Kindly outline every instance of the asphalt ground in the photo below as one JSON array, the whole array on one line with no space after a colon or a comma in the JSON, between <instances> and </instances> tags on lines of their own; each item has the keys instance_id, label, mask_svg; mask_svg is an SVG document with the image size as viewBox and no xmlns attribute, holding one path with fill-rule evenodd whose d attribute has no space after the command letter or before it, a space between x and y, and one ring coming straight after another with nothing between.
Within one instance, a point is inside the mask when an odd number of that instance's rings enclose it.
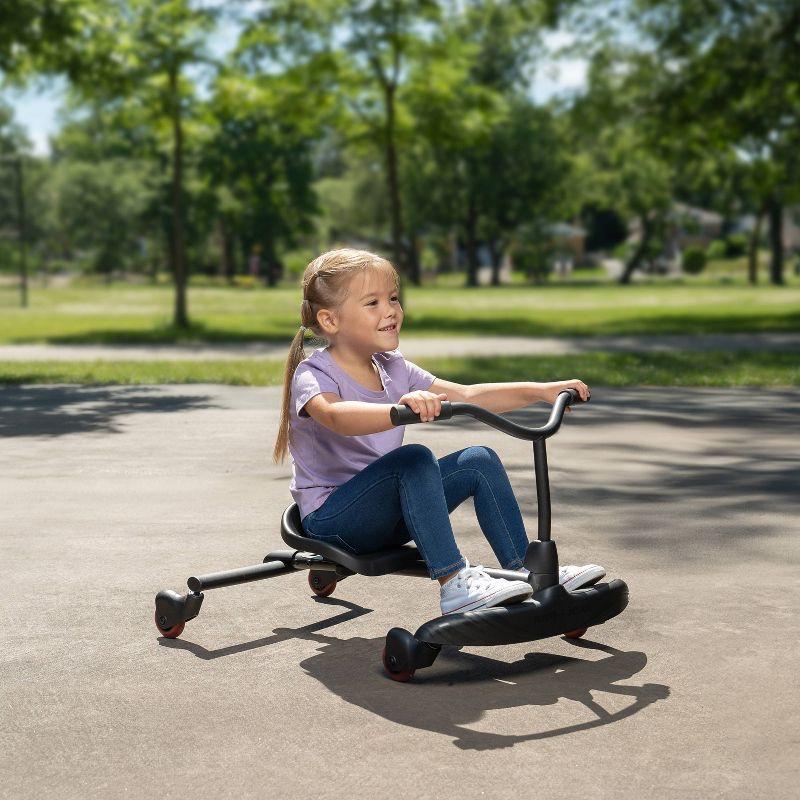
<instances>
[{"instance_id":1,"label":"asphalt ground","mask_svg":"<svg viewBox=\"0 0 800 800\"><path fill-rule=\"evenodd\" d=\"M563 563L597 561L630 586L630 605L623 614L574 643L561 638L497 647L444 648L435 664L404 685L385 678L379 659L385 634L394 625L412 630L439 613L437 585L425 577L348 578L327 600L311 596L304 572L208 592L201 612L177 641L159 637L153 623L153 597L162 588L180 589L189 575L260 562L269 549L280 548L279 517L289 502L290 465L271 462L280 396L278 389L198 385L159 387L0 387L0 638L0 796L7 798L398 798L642 798L794 798L798 783L798 532L800 391L689 389L593 390L592 404L571 413L549 447L554 533ZM473 444L488 444L502 456L533 538L536 532L531 445L460 416L449 421L407 427L405 442L423 442L440 457ZM497 566L468 500L450 515L457 540L471 562ZM546 409L535 406L508 415L523 424L540 424Z\"/></svg>"}]
</instances>

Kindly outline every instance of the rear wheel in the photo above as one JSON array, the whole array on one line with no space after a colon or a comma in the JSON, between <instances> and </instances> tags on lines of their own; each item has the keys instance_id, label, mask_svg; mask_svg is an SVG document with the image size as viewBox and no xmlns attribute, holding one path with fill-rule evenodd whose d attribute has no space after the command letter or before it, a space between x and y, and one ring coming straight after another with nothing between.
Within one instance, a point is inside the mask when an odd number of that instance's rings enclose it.
<instances>
[{"instance_id":1,"label":"rear wheel","mask_svg":"<svg viewBox=\"0 0 800 800\"><path fill-rule=\"evenodd\" d=\"M563 634L565 638L572 639L578 639L582 637L586 632L588 628L580 628Z\"/></svg>"},{"instance_id":2,"label":"rear wheel","mask_svg":"<svg viewBox=\"0 0 800 800\"><path fill-rule=\"evenodd\" d=\"M335 576L331 581L330 576L335 573L328 572L309 570L308 580L309 586L316 596L321 597L326 597L332 594L336 587L337 582Z\"/></svg>"}]
</instances>

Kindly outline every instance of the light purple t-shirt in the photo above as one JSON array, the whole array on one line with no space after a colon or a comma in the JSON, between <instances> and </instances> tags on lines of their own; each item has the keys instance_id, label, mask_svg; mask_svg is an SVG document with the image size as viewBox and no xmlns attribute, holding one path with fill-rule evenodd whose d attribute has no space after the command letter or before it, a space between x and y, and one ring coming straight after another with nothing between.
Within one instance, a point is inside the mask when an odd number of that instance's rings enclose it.
<instances>
[{"instance_id":1,"label":"light purple t-shirt","mask_svg":"<svg viewBox=\"0 0 800 800\"><path fill-rule=\"evenodd\" d=\"M402 445L405 429L402 425L377 433L359 436L347 436L336 433L315 421L303 407L313 396L322 393L335 393L344 400L396 405L402 396L412 391L428 390L436 378L431 373L404 359L400 350L373 353L372 361L377 365L384 389L380 391L371 390L356 381L341 369L325 347L317 350L297 366L291 386L289 451L293 461L290 491L300 510L301 519L321 506L332 492L378 458Z\"/></svg>"}]
</instances>

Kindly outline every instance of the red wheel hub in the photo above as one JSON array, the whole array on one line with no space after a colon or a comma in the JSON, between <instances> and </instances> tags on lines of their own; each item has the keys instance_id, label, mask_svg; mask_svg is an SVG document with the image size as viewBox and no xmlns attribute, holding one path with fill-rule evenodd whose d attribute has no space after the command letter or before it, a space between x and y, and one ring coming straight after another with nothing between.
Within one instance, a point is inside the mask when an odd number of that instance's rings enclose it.
<instances>
[{"instance_id":1,"label":"red wheel hub","mask_svg":"<svg viewBox=\"0 0 800 800\"><path fill-rule=\"evenodd\" d=\"M158 613L156 610L155 615L155 624L160 634L166 638L178 638L185 628L185 622L182 621L167 629L162 628L159 622Z\"/></svg>"},{"instance_id":2,"label":"red wheel hub","mask_svg":"<svg viewBox=\"0 0 800 800\"><path fill-rule=\"evenodd\" d=\"M393 680L400 682L408 682L415 673L414 669L403 671L395 671L390 664L388 659L386 647L383 647L382 658L384 668L388 676Z\"/></svg>"},{"instance_id":3,"label":"red wheel hub","mask_svg":"<svg viewBox=\"0 0 800 800\"><path fill-rule=\"evenodd\" d=\"M336 587L336 581L334 580L322 587L315 586L314 580L315 576L309 571L308 580L309 586L316 596L321 597L326 597L332 594Z\"/></svg>"}]
</instances>

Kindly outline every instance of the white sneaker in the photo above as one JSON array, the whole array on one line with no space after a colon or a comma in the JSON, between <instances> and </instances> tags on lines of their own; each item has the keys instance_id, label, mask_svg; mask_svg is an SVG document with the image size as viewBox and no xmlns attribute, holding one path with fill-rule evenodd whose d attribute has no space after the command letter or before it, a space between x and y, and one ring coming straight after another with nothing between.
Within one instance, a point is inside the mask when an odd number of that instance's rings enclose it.
<instances>
[{"instance_id":1,"label":"white sneaker","mask_svg":"<svg viewBox=\"0 0 800 800\"><path fill-rule=\"evenodd\" d=\"M559 567L559 583L569 591L582 587L594 584L606 575L606 571L601 566L594 564L582 565L584 566L571 565L567 565ZM523 573L526 577L531 573L524 567L517 571Z\"/></svg>"},{"instance_id":2,"label":"white sneaker","mask_svg":"<svg viewBox=\"0 0 800 800\"><path fill-rule=\"evenodd\" d=\"M443 614L471 611L481 608L487 608L507 603L519 603L532 595L533 590L528 582L493 578L485 572L482 565L470 566L467 560L466 566L447 582L441 585L440 605Z\"/></svg>"}]
</instances>

